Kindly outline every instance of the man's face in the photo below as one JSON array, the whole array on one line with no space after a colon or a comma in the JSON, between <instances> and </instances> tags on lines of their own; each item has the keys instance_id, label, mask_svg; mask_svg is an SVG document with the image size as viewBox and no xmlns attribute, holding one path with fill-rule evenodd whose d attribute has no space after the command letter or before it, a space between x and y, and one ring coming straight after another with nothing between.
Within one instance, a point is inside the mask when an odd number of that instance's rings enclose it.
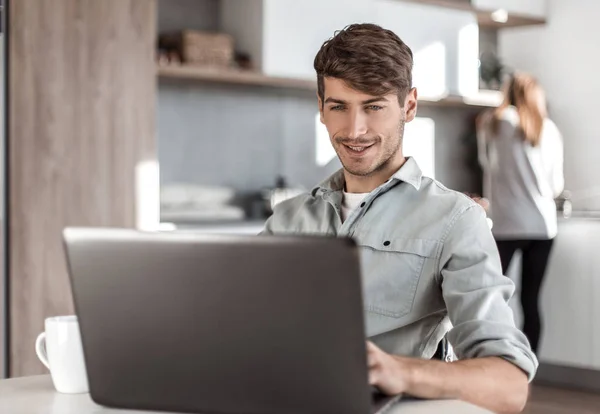
<instances>
[{"instance_id":1,"label":"man's face","mask_svg":"<svg viewBox=\"0 0 600 414\"><path fill-rule=\"evenodd\" d=\"M318 100L321 112L321 122L326 126L333 146L345 170L352 175L365 177L383 169L397 158L402 156L401 145L405 123L413 120L416 107L416 93L413 88L405 101L413 104L411 100L414 96L414 108L408 111L400 105L397 94L393 93L382 96L373 96L352 89L342 80L335 78L324 78L324 101Z\"/></svg>"}]
</instances>

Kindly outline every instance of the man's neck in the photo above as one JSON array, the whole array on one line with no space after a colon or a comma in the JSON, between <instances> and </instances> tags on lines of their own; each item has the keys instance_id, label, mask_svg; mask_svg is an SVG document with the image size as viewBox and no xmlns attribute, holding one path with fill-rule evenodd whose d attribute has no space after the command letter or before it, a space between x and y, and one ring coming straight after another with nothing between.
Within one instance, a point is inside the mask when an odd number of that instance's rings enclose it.
<instances>
[{"instance_id":1,"label":"man's neck","mask_svg":"<svg viewBox=\"0 0 600 414\"><path fill-rule=\"evenodd\" d=\"M382 169L377 171L370 175L366 176L357 176L352 174L345 170L344 169L345 187L345 191L348 193L369 193L384 183L400 169L406 161L405 157L400 155L394 162L391 162Z\"/></svg>"}]
</instances>

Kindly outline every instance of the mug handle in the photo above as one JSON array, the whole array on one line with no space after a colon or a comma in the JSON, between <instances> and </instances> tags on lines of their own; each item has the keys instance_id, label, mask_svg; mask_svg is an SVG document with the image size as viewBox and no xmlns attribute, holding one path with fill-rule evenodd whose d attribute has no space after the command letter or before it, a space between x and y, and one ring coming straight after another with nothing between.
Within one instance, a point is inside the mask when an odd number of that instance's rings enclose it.
<instances>
[{"instance_id":1,"label":"mug handle","mask_svg":"<svg viewBox=\"0 0 600 414\"><path fill-rule=\"evenodd\" d=\"M47 355L46 346L46 334L47 333L43 332L38 335L38 336L36 340L35 347L36 353L41 362L49 369L51 369L50 368Z\"/></svg>"}]
</instances>

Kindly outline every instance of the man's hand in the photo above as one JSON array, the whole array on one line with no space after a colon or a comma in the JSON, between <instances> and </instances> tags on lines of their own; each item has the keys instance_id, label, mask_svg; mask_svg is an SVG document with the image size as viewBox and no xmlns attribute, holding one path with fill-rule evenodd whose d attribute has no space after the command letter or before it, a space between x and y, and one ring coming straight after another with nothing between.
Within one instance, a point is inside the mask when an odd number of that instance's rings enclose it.
<instances>
[{"instance_id":1,"label":"man's hand","mask_svg":"<svg viewBox=\"0 0 600 414\"><path fill-rule=\"evenodd\" d=\"M371 342L367 341L367 353L369 372L369 384L375 386L383 393L389 395L395 395L408 391L409 374L408 369L404 369L399 359L392 355L386 353Z\"/></svg>"},{"instance_id":2,"label":"man's hand","mask_svg":"<svg viewBox=\"0 0 600 414\"><path fill-rule=\"evenodd\" d=\"M511 363L496 357L473 358L449 363L440 361L405 357L387 354L371 342L367 342L367 353L369 372L369 382L386 394L393 395L404 393L416 397L428 399L460 399L499 413L518 413L522 411L527 400L528 390L527 375Z\"/></svg>"}]
</instances>

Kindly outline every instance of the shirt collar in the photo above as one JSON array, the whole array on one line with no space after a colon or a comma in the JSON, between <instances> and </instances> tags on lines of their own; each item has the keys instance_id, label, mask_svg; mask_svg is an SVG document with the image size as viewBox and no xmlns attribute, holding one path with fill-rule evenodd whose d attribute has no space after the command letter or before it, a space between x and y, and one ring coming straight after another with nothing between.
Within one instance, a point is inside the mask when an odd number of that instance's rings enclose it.
<instances>
[{"instance_id":1,"label":"shirt collar","mask_svg":"<svg viewBox=\"0 0 600 414\"><path fill-rule=\"evenodd\" d=\"M406 161L398 171L389 178L388 182L397 181L405 182L413 186L416 190L420 189L422 178L422 172L414 158L410 157L406 157ZM314 197L319 191L323 192L334 191L343 191L345 182L343 171L343 169L340 169L320 184L312 189L311 193Z\"/></svg>"}]
</instances>

